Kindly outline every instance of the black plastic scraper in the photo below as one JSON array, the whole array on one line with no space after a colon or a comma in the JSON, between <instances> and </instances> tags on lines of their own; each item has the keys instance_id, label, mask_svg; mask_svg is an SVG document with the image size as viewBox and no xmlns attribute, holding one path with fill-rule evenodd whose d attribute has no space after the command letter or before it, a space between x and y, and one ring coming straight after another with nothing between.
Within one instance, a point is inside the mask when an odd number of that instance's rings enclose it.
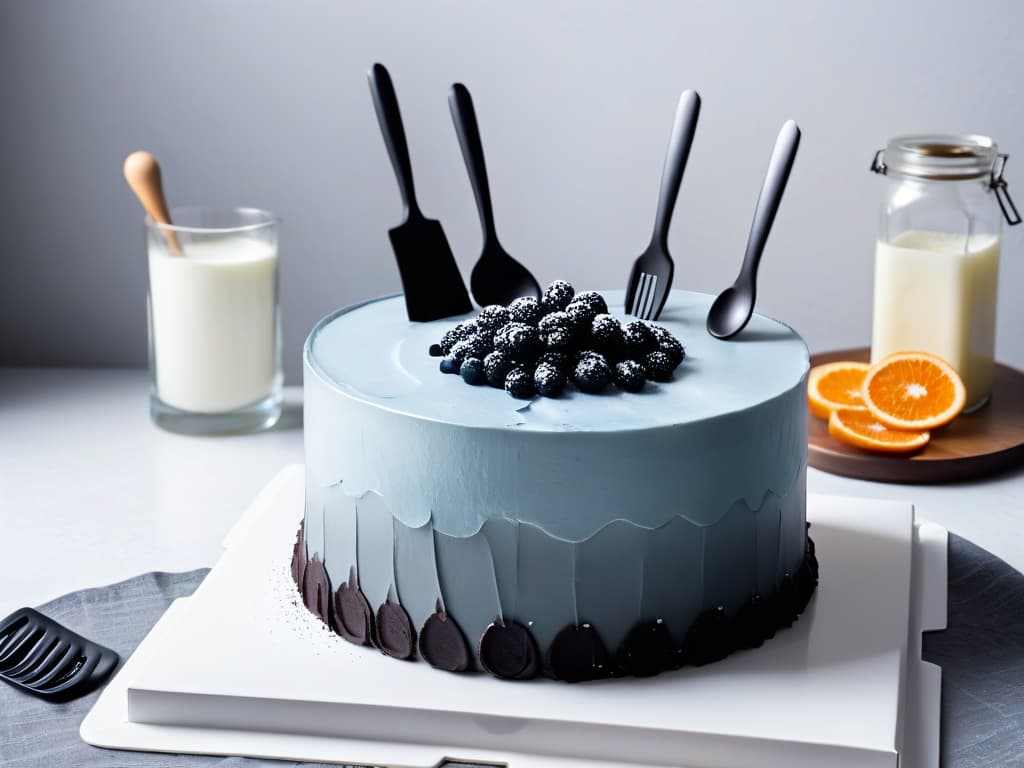
<instances>
[{"instance_id":1,"label":"black plastic scraper","mask_svg":"<svg viewBox=\"0 0 1024 768\"><path fill-rule=\"evenodd\" d=\"M114 652L84 638L31 608L22 608L0 622L0 679L31 694L54 701L68 701L87 694L96 689L111 673L119 663L119 656Z\"/></svg>"},{"instance_id":2,"label":"black plastic scraper","mask_svg":"<svg viewBox=\"0 0 1024 768\"><path fill-rule=\"evenodd\" d=\"M411 321L428 321L471 312L472 305L463 280L439 221L425 218L416 201L411 165L405 133L395 91L387 69L377 62L369 73L370 86L383 137L396 173L405 209L405 222L389 231L403 286L408 316Z\"/></svg>"}]
</instances>

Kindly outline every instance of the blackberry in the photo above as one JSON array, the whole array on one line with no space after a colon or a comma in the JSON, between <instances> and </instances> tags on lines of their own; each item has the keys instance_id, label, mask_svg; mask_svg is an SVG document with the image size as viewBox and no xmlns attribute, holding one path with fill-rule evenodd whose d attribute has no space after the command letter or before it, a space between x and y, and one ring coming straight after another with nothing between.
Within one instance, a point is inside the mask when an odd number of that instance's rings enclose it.
<instances>
[{"instance_id":1,"label":"blackberry","mask_svg":"<svg viewBox=\"0 0 1024 768\"><path fill-rule=\"evenodd\" d=\"M534 388L533 379L527 370L521 367L517 367L510 371L506 377L504 384L505 391L514 397L522 399L528 399L534 395Z\"/></svg>"},{"instance_id":2,"label":"blackberry","mask_svg":"<svg viewBox=\"0 0 1024 768\"><path fill-rule=\"evenodd\" d=\"M608 313L608 307L604 298L597 291L588 291L583 293L578 294L573 298L573 302L578 303L583 303L589 306L593 309L594 315Z\"/></svg>"},{"instance_id":3,"label":"blackberry","mask_svg":"<svg viewBox=\"0 0 1024 768\"><path fill-rule=\"evenodd\" d=\"M491 350L490 344L488 344L484 338L478 335L473 335L456 343L451 349L448 354L457 359L460 363L468 357L476 357L481 359L487 355Z\"/></svg>"},{"instance_id":4,"label":"blackberry","mask_svg":"<svg viewBox=\"0 0 1024 768\"><path fill-rule=\"evenodd\" d=\"M665 339L673 339L675 338L668 329L663 326L653 323L647 321L646 325L656 342L659 343Z\"/></svg>"},{"instance_id":5,"label":"blackberry","mask_svg":"<svg viewBox=\"0 0 1024 768\"><path fill-rule=\"evenodd\" d=\"M506 376L512 368L512 363L505 354L495 351L487 355L484 359L484 369L487 383L493 387L498 388L503 388Z\"/></svg>"},{"instance_id":6,"label":"blackberry","mask_svg":"<svg viewBox=\"0 0 1024 768\"><path fill-rule=\"evenodd\" d=\"M502 327L494 336L494 345L496 350L505 354L511 359L521 363L530 362L535 359L541 350L540 336L536 328L520 322L511 322Z\"/></svg>"},{"instance_id":7,"label":"blackberry","mask_svg":"<svg viewBox=\"0 0 1024 768\"><path fill-rule=\"evenodd\" d=\"M573 342L573 336L571 332L560 328L544 336L544 342L546 350L557 351L565 351L569 350Z\"/></svg>"},{"instance_id":8,"label":"blackberry","mask_svg":"<svg viewBox=\"0 0 1024 768\"><path fill-rule=\"evenodd\" d=\"M440 344L443 353L447 355L456 343L467 338L476 333L476 324L472 321L466 321L457 325L445 333L442 337Z\"/></svg>"},{"instance_id":9,"label":"blackberry","mask_svg":"<svg viewBox=\"0 0 1024 768\"><path fill-rule=\"evenodd\" d=\"M576 350L572 358L573 367L578 364L578 363L587 358L596 357L607 363L605 359L601 354L590 348L583 348Z\"/></svg>"},{"instance_id":10,"label":"blackberry","mask_svg":"<svg viewBox=\"0 0 1024 768\"><path fill-rule=\"evenodd\" d=\"M678 367L685 358L685 350L682 344L673 336L671 334L658 340L658 349L668 355L674 367Z\"/></svg>"},{"instance_id":11,"label":"blackberry","mask_svg":"<svg viewBox=\"0 0 1024 768\"><path fill-rule=\"evenodd\" d=\"M639 320L634 320L623 326L623 335L629 353L638 358L655 349L657 342L647 324Z\"/></svg>"},{"instance_id":12,"label":"blackberry","mask_svg":"<svg viewBox=\"0 0 1024 768\"><path fill-rule=\"evenodd\" d=\"M431 357L440 357L444 355L443 349L440 344L435 343L430 345L428 352Z\"/></svg>"},{"instance_id":13,"label":"blackberry","mask_svg":"<svg viewBox=\"0 0 1024 768\"><path fill-rule=\"evenodd\" d=\"M542 335L552 332L557 329L571 330L573 326L572 318L565 311L554 311L542 317L538 323L538 329Z\"/></svg>"},{"instance_id":14,"label":"blackberry","mask_svg":"<svg viewBox=\"0 0 1024 768\"><path fill-rule=\"evenodd\" d=\"M465 383L473 385L479 385L485 383L487 379L483 361L476 357L468 357L462 363L458 372Z\"/></svg>"},{"instance_id":15,"label":"blackberry","mask_svg":"<svg viewBox=\"0 0 1024 768\"><path fill-rule=\"evenodd\" d=\"M538 366L545 363L553 366L564 372L568 369L570 361L570 357L567 352L557 351L547 351L542 353L538 360Z\"/></svg>"},{"instance_id":16,"label":"blackberry","mask_svg":"<svg viewBox=\"0 0 1024 768\"><path fill-rule=\"evenodd\" d=\"M537 392L541 395L547 397L558 397L561 393L565 384L565 377L561 369L549 363L541 363L537 367L534 373L533 381Z\"/></svg>"},{"instance_id":17,"label":"blackberry","mask_svg":"<svg viewBox=\"0 0 1024 768\"><path fill-rule=\"evenodd\" d=\"M669 355L662 351L657 350L647 354L644 360L643 365L647 378L653 381L660 382L667 382L671 380L673 372L675 368Z\"/></svg>"},{"instance_id":18,"label":"blackberry","mask_svg":"<svg viewBox=\"0 0 1024 768\"><path fill-rule=\"evenodd\" d=\"M614 377L615 384L620 388L629 392L639 392L644 386L646 379L644 369L639 363L634 360L625 360L616 364L615 368Z\"/></svg>"},{"instance_id":19,"label":"blackberry","mask_svg":"<svg viewBox=\"0 0 1024 768\"><path fill-rule=\"evenodd\" d=\"M594 319L598 313L589 303L573 301L566 307L565 311L571 321L574 332L582 336L589 330Z\"/></svg>"},{"instance_id":20,"label":"blackberry","mask_svg":"<svg viewBox=\"0 0 1024 768\"><path fill-rule=\"evenodd\" d=\"M574 371L574 382L581 391L593 394L603 391L612 380L611 370L604 358L599 355L594 355L580 360Z\"/></svg>"},{"instance_id":21,"label":"blackberry","mask_svg":"<svg viewBox=\"0 0 1024 768\"><path fill-rule=\"evenodd\" d=\"M480 331L491 336L510 321L509 312L504 306L497 304L492 304L483 308L476 319L477 325Z\"/></svg>"},{"instance_id":22,"label":"blackberry","mask_svg":"<svg viewBox=\"0 0 1024 768\"><path fill-rule=\"evenodd\" d=\"M460 361L454 357L450 356L445 356L440 362L439 366L442 373L449 374L454 374L459 372L460 365Z\"/></svg>"},{"instance_id":23,"label":"blackberry","mask_svg":"<svg viewBox=\"0 0 1024 768\"><path fill-rule=\"evenodd\" d=\"M599 314L593 319L591 327L591 339L594 349L600 352L610 359L620 359L625 346L625 341L621 324L615 317L609 314Z\"/></svg>"},{"instance_id":24,"label":"blackberry","mask_svg":"<svg viewBox=\"0 0 1024 768\"><path fill-rule=\"evenodd\" d=\"M525 324L535 326L541 318L542 314L540 305L536 299L532 297L520 297L511 302L508 306L508 314L511 321Z\"/></svg>"},{"instance_id":25,"label":"blackberry","mask_svg":"<svg viewBox=\"0 0 1024 768\"><path fill-rule=\"evenodd\" d=\"M544 312L549 313L564 310L573 298L575 293L572 285L566 281L560 280L555 280L544 292L541 301L541 306Z\"/></svg>"}]
</instances>

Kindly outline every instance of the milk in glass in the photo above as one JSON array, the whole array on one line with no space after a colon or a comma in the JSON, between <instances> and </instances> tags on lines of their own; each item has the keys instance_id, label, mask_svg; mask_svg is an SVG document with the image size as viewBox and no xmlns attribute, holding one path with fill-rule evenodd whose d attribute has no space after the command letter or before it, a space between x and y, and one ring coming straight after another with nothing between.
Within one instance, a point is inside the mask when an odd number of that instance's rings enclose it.
<instances>
[{"instance_id":1,"label":"milk in glass","mask_svg":"<svg viewBox=\"0 0 1024 768\"><path fill-rule=\"evenodd\" d=\"M151 351L157 397L168 406L193 413L219 413L243 408L263 400L280 387L277 342L276 282L278 254L275 244L242 235L205 238L182 242L183 255L173 255L161 242L151 240L149 248Z\"/></svg>"}]
</instances>

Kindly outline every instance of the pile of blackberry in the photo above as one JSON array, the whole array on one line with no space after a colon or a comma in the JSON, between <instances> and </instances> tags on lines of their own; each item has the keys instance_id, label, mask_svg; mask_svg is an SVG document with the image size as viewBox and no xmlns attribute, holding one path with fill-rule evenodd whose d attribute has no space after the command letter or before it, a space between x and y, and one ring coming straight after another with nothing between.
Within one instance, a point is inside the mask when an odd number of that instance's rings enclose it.
<instances>
[{"instance_id":1,"label":"pile of blackberry","mask_svg":"<svg viewBox=\"0 0 1024 768\"><path fill-rule=\"evenodd\" d=\"M460 375L467 384L500 387L516 398L558 397L569 383L584 393L599 393L613 385L630 392L640 392L647 381L668 382L686 354L682 345L665 327L636 319L624 325L609 313L604 297L593 291L577 294L568 282L557 280L545 290L540 301L530 297L518 298L506 306L492 305L483 308L476 318L460 323L429 348L432 356L441 357L440 371Z\"/></svg>"}]
</instances>

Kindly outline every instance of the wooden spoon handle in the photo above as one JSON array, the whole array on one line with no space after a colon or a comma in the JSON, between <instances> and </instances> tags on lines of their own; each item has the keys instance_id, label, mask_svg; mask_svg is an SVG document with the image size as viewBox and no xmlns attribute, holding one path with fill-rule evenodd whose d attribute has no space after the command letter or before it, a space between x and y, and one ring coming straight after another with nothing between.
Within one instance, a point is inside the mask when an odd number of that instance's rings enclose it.
<instances>
[{"instance_id":1,"label":"wooden spoon handle","mask_svg":"<svg viewBox=\"0 0 1024 768\"><path fill-rule=\"evenodd\" d=\"M170 225L171 221L163 191L160 167L156 160L150 153L143 151L135 151L127 157L124 164L124 176L129 186L137 197L150 218L156 223ZM168 230L161 230L173 255L183 255L181 247L175 232Z\"/></svg>"}]
</instances>

